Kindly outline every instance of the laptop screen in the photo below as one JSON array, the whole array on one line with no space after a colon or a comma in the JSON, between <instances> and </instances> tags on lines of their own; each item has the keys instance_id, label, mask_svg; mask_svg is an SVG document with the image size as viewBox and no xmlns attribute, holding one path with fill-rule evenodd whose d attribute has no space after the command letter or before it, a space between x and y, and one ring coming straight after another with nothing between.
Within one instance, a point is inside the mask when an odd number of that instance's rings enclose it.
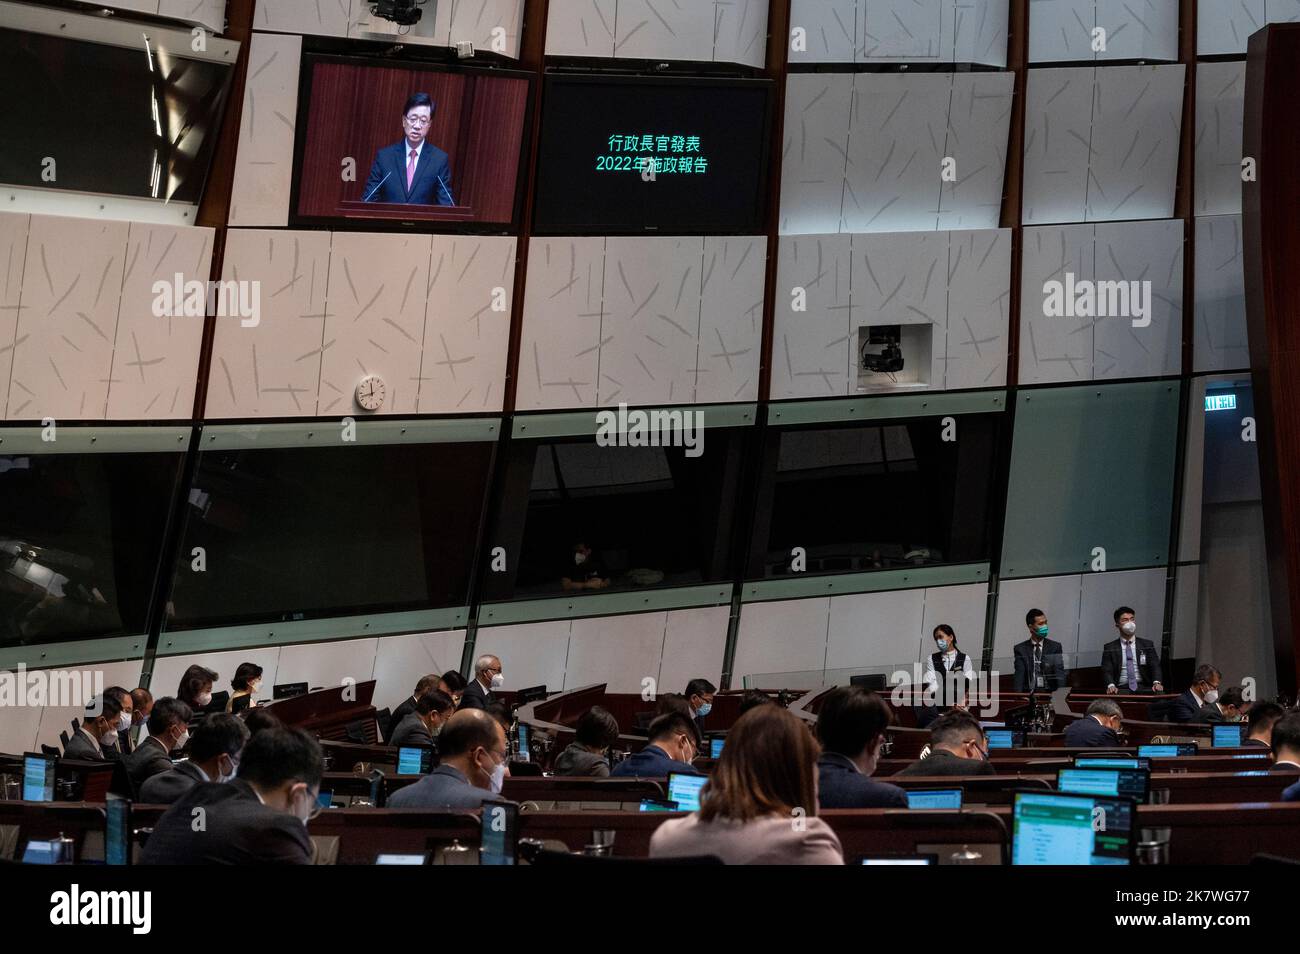
<instances>
[{"instance_id":1,"label":"laptop screen","mask_svg":"<svg viewBox=\"0 0 1300 954\"><path fill-rule=\"evenodd\" d=\"M518 806L514 804L489 802L482 805L480 848L480 864L491 866L510 866L516 864L516 851L518 839Z\"/></svg>"},{"instance_id":2,"label":"laptop screen","mask_svg":"<svg viewBox=\"0 0 1300 954\"><path fill-rule=\"evenodd\" d=\"M399 747L398 753L397 774L402 775L421 775L428 774L432 768L432 750L427 747L414 746L410 747Z\"/></svg>"},{"instance_id":3,"label":"laptop screen","mask_svg":"<svg viewBox=\"0 0 1300 954\"><path fill-rule=\"evenodd\" d=\"M723 737L715 736L710 738L710 758L715 759L720 757L723 750L725 740Z\"/></svg>"},{"instance_id":4,"label":"laptop screen","mask_svg":"<svg viewBox=\"0 0 1300 954\"><path fill-rule=\"evenodd\" d=\"M989 749L1009 749L1017 747L1017 740L1023 745L1023 736L1018 740L1016 730L1001 728L988 728L984 730L987 743Z\"/></svg>"},{"instance_id":5,"label":"laptop screen","mask_svg":"<svg viewBox=\"0 0 1300 954\"><path fill-rule=\"evenodd\" d=\"M962 807L962 789L930 790L912 790L906 792L908 809L922 809L957 810Z\"/></svg>"},{"instance_id":6,"label":"laptop screen","mask_svg":"<svg viewBox=\"0 0 1300 954\"><path fill-rule=\"evenodd\" d=\"M1084 769L1149 769L1150 765L1149 759L1143 758L1097 757L1084 757L1076 756L1073 763L1073 768Z\"/></svg>"},{"instance_id":7,"label":"laptop screen","mask_svg":"<svg viewBox=\"0 0 1300 954\"><path fill-rule=\"evenodd\" d=\"M1212 729L1212 741L1213 747L1238 747L1242 744L1244 725L1240 723L1227 723L1225 724L1215 724Z\"/></svg>"},{"instance_id":8,"label":"laptop screen","mask_svg":"<svg viewBox=\"0 0 1300 954\"><path fill-rule=\"evenodd\" d=\"M1138 750L1138 756L1145 758L1169 758L1197 755L1197 747L1195 743L1178 743L1176 744L1157 744L1139 745Z\"/></svg>"},{"instance_id":9,"label":"laptop screen","mask_svg":"<svg viewBox=\"0 0 1300 954\"><path fill-rule=\"evenodd\" d=\"M23 801L54 802L55 758L32 754L25 754L24 759Z\"/></svg>"},{"instance_id":10,"label":"laptop screen","mask_svg":"<svg viewBox=\"0 0 1300 954\"><path fill-rule=\"evenodd\" d=\"M1150 773L1140 769L1094 769L1072 768L1058 771L1058 790L1062 792L1095 795L1132 798L1141 804L1147 801Z\"/></svg>"},{"instance_id":11,"label":"laptop screen","mask_svg":"<svg viewBox=\"0 0 1300 954\"><path fill-rule=\"evenodd\" d=\"M517 733L518 747L517 754L520 761L527 762L531 760L529 733L529 726L521 722L517 727Z\"/></svg>"},{"instance_id":12,"label":"laptop screen","mask_svg":"<svg viewBox=\"0 0 1300 954\"><path fill-rule=\"evenodd\" d=\"M679 810L684 811L698 811L700 807L701 791L707 781L707 776L691 775L680 773L671 773L668 777L668 800L676 803Z\"/></svg>"},{"instance_id":13,"label":"laptop screen","mask_svg":"<svg viewBox=\"0 0 1300 954\"><path fill-rule=\"evenodd\" d=\"M1013 865L1131 865L1133 850L1135 808L1131 801L1072 794L1017 792L1013 811L1012 860Z\"/></svg>"},{"instance_id":14,"label":"laptop screen","mask_svg":"<svg viewBox=\"0 0 1300 954\"><path fill-rule=\"evenodd\" d=\"M105 810L106 816L105 847L105 861L107 865L129 865L131 860L130 800L108 792L106 796Z\"/></svg>"}]
</instances>

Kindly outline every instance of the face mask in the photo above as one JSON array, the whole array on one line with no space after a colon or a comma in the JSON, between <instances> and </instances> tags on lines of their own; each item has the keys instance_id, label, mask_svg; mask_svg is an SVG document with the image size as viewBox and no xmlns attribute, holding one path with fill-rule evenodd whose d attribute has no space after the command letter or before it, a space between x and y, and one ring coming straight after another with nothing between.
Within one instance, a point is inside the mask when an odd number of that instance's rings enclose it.
<instances>
[{"instance_id":1,"label":"face mask","mask_svg":"<svg viewBox=\"0 0 1300 954\"><path fill-rule=\"evenodd\" d=\"M216 781L220 783L228 782L235 777L237 770L237 764L232 760L227 759L230 767L230 773L222 772L220 768L220 760L218 764L218 776Z\"/></svg>"},{"instance_id":2,"label":"face mask","mask_svg":"<svg viewBox=\"0 0 1300 954\"><path fill-rule=\"evenodd\" d=\"M311 810L311 804L309 800L307 810L303 815L298 812L297 807L298 802L295 795L293 806L293 813L303 825L305 827L307 827L310 820Z\"/></svg>"},{"instance_id":3,"label":"face mask","mask_svg":"<svg viewBox=\"0 0 1300 954\"><path fill-rule=\"evenodd\" d=\"M946 652L948 648L948 643L946 639L936 638L936 645L941 652Z\"/></svg>"},{"instance_id":4,"label":"face mask","mask_svg":"<svg viewBox=\"0 0 1300 954\"><path fill-rule=\"evenodd\" d=\"M1219 697L1218 689L1208 689L1203 696L1205 703L1215 703Z\"/></svg>"},{"instance_id":5,"label":"face mask","mask_svg":"<svg viewBox=\"0 0 1300 954\"><path fill-rule=\"evenodd\" d=\"M118 727L119 731L124 731L129 729L132 724L132 713L123 712L120 715L118 723Z\"/></svg>"},{"instance_id":6,"label":"face mask","mask_svg":"<svg viewBox=\"0 0 1300 954\"><path fill-rule=\"evenodd\" d=\"M1122 624L1120 628L1122 633L1127 636L1133 636L1136 631L1136 626L1135 622L1130 621Z\"/></svg>"},{"instance_id":7,"label":"face mask","mask_svg":"<svg viewBox=\"0 0 1300 954\"><path fill-rule=\"evenodd\" d=\"M182 749L188 743L190 736L187 728L177 740L174 746L175 749Z\"/></svg>"},{"instance_id":8,"label":"face mask","mask_svg":"<svg viewBox=\"0 0 1300 954\"><path fill-rule=\"evenodd\" d=\"M205 707L210 704L212 700L212 696L211 692L205 692L197 697L196 700L197 704L201 707Z\"/></svg>"},{"instance_id":9,"label":"face mask","mask_svg":"<svg viewBox=\"0 0 1300 954\"><path fill-rule=\"evenodd\" d=\"M506 771L506 765L504 761L497 763L493 757L493 768L489 773L489 785L490 791L494 794L500 794L502 790Z\"/></svg>"},{"instance_id":10,"label":"face mask","mask_svg":"<svg viewBox=\"0 0 1300 954\"><path fill-rule=\"evenodd\" d=\"M705 717L709 715L712 709L712 704L704 701L697 710L697 717Z\"/></svg>"},{"instance_id":11,"label":"face mask","mask_svg":"<svg viewBox=\"0 0 1300 954\"><path fill-rule=\"evenodd\" d=\"M1049 632L1049 627L1046 625L1044 625L1039 627L1035 630L1036 634L1041 637L1046 637Z\"/></svg>"},{"instance_id":12,"label":"face mask","mask_svg":"<svg viewBox=\"0 0 1300 954\"><path fill-rule=\"evenodd\" d=\"M100 737L100 742L103 744L112 746L118 742L116 730L109 730Z\"/></svg>"},{"instance_id":13,"label":"face mask","mask_svg":"<svg viewBox=\"0 0 1300 954\"><path fill-rule=\"evenodd\" d=\"M259 692L261 683L259 682L250 683L249 688L250 694L255 694Z\"/></svg>"},{"instance_id":14,"label":"face mask","mask_svg":"<svg viewBox=\"0 0 1300 954\"><path fill-rule=\"evenodd\" d=\"M574 561L576 565L581 565L586 562L587 556L585 553L575 552L574 557Z\"/></svg>"},{"instance_id":15,"label":"face mask","mask_svg":"<svg viewBox=\"0 0 1300 954\"><path fill-rule=\"evenodd\" d=\"M496 673L491 680L491 688L496 689L502 688L504 684L504 679L502 673Z\"/></svg>"}]
</instances>

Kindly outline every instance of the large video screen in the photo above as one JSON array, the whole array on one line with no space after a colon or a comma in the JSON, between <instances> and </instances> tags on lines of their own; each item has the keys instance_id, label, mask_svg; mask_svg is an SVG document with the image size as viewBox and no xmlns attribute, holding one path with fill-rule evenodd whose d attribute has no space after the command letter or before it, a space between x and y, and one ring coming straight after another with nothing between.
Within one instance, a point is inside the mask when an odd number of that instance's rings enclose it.
<instances>
[{"instance_id":1,"label":"large video screen","mask_svg":"<svg viewBox=\"0 0 1300 954\"><path fill-rule=\"evenodd\" d=\"M0 135L0 182L11 185L196 204L200 200L223 110L231 64L181 55L159 43L128 46L0 27ZM69 17L76 24L88 18Z\"/></svg>"},{"instance_id":2,"label":"large video screen","mask_svg":"<svg viewBox=\"0 0 1300 954\"><path fill-rule=\"evenodd\" d=\"M507 228L514 224L530 88L527 75L499 70L441 68L425 63L401 63L305 54L299 112L294 206L299 224L343 220L407 220L445 227L470 226Z\"/></svg>"},{"instance_id":3,"label":"large video screen","mask_svg":"<svg viewBox=\"0 0 1300 954\"><path fill-rule=\"evenodd\" d=\"M705 78L625 78L550 75L545 86L534 231L540 234L753 234L765 228L771 85L767 80L724 80Z\"/></svg>"}]
</instances>

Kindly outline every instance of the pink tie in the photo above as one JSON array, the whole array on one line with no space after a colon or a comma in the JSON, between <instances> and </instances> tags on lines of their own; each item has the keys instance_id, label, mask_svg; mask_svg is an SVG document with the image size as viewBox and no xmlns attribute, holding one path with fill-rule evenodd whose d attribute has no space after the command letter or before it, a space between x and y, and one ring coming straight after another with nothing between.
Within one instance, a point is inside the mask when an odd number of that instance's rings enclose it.
<instances>
[{"instance_id":1,"label":"pink tie","mask_svg":"<svg viewBox=\"0 0 1300 954\"><path fill-rule=\"evenodd\" d=\"M408 161L407 172L407 190L409 194L413 182L416 166L417 150L413 149L410 152L410 157Z\"/></svg>"}]
</instances>

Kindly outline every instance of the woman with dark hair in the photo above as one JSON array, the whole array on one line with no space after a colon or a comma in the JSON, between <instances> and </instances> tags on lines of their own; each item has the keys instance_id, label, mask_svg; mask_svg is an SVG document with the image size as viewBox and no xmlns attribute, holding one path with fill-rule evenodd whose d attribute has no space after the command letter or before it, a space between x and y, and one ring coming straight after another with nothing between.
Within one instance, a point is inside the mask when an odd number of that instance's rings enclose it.
<instances>
[{"instance_id":1,"label":"woman with dark hair","mask_svg":"<svg viewBox=\"0 0 1300 954\"><path fill-rule=\"evenodd\" d=\"M177 691L176 698L190 707L195 718L208 711L213 701L213 685L219 677L217 672L198 665L190 665L183 674Z\"/></svg>"},{"instance_id":2,"label":"woman with dark hair","mask_svg":"<svg viewBox=\"0 0 1300 954\"><path fill-rule=\"evenodd\" d=\"M650 842L650 857L714 856L729 864L834 865L844 864L840 841L828 825L817 816L817 761L821 749L806 724L788 710L772 705L759 706L741 716L729 731L725 748L702 792L700 809L687 817L669 820L657 829Z\"/></svg>"},{"instance_id":3,"label":"woman with dark hair","mask_svg":"<svg viewBox=\"0 0 1300 954\"><path fill-rule=\"evenodd\" d=\"M931 696L925 703L943 711L950 707L966 709L967 685L976 680L976 673L970 657L958 649L954 629L947 624L940 624L932 631L937 650L927 658L924 680Z\"/></svg>"},{"instance_id":4,"label":"woman with dark hair","mask_svg":"<svg viewBox=\"0 0 1300 954\"><path fill-rule=\"evenodd\" d=\"M560 776L608 777L611 770L606 751L614 744L619 734L619 725L609 710L596 706L582 716L576 728L576 739L557 757L554 767L554 774Z\"/></svg>"},{"instance_id":5,"label":"woman with dark hair","mask_svg":"<svg viewBox=\"0 0 1300 954\"><path fill-rule=\"evenodd\" d=\"M252 703L252 698L260 688L264 668L253 663L243 662L237 668L235 674L231 681L231 686L234 691L226 705L226 712L238 714L251 707Z\"/></svg>"}]
</instances>

